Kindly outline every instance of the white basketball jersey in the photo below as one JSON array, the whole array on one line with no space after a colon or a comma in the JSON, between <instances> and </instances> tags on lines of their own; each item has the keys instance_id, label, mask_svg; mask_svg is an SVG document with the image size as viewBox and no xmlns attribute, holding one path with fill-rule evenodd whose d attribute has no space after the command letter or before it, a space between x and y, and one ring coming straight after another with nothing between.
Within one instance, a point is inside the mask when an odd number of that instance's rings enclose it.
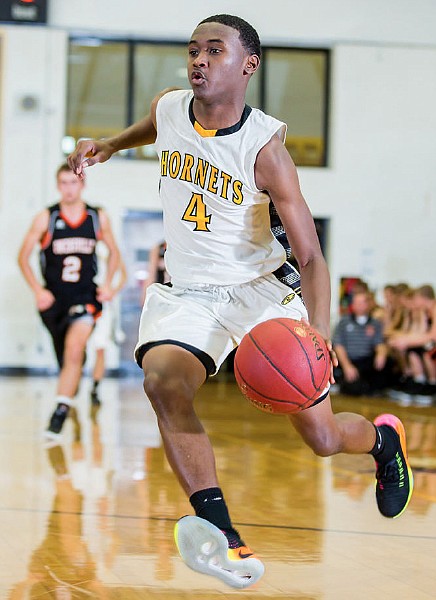
<instances>
[{"instance_id":1,"label":"white basketball jersey","mask_svg":"<svg viewBox=\"0 0 436 600\"><path fill-rule=\"evenodd\" d=\"M194 126L189 112L194 92L182 90L167 93L159 101L157 107L157 133L156 147L160 160L160 194L163 206L165 235L167 246L165 257L166 267L173 281L181 283L200 283L220 285L233 285L247 282L272 272L280 266L286 258L284 249L272 234L268 206L271 198L256 187L254 172L255 161L260 150L277 133L283 140L287 125L254 108L238 130L220 130L214 135L207 131L199 132Z\"/></svg>"}]
</instances>

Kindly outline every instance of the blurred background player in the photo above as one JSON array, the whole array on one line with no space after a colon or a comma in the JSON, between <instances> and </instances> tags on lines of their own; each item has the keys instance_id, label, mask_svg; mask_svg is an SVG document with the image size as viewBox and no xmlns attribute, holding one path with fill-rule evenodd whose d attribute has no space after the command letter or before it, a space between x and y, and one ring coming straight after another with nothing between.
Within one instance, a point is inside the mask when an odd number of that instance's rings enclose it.
<instances>
[{"instance_id":1,"label":"blurred background player","mask_svg":"<svg viewBox=\"0 0 436 600\"><path fill-rule=\"evenodd\" d=\"M151 284L156 283L166 284L170 282L170 277L166 269L165 262L165 258L164 258L167 245L165 240L164 240L157 244L150 250L148 264L148 277L145 279L143 287L143 296L142 300L144 301L147 289Z\"/></svg>"},{"instance_id":2,"label":"blurred background player","mask_svg":"<svg viewBox=\"0 0 436 600\"><path fill-rule=\"evenodd\" d=\"M124 335L118 325L117 308L114 304L115 298L124 286L127 280L127 273L125 265L122 259L120 258L119 268L114 278L115 284L112 288L112 300L104 302L102 315L98 320L89 341L88 347L93 348L95 355L92 376L93 382L90 397L92 405L98 407L101 403L98 391L99 385L104 376L106 368L106 354L111 342L122 343Z\"/></svg>"},{"instance_id":3,"label":"blurred background player","mask_svg":"<svg viewBox=\"0 0 436 600\"><path fill-rule=\"evenodd\" d=\"M89 206L81 197L85 182L76 176L66 163L57 169L57 188L60 194L60 201L37 213L24 239L18 257L19 266L27 282L34 293L36 305L44 324L50 333L60 371L57 388L56 405L46 432L47 437L57 437L73 404L73 399L78 389L84 363L86 344L102 308L102 302L112 299L111 281L118 267L120 258L108 216L102 209ZM96 244L99 239L106 244L109 252L105 282L98 288L94 280L97 272ZM40 268L45 283L41 284L29 260L36 245L40 245Z\"/></svg>"}]
</instances>

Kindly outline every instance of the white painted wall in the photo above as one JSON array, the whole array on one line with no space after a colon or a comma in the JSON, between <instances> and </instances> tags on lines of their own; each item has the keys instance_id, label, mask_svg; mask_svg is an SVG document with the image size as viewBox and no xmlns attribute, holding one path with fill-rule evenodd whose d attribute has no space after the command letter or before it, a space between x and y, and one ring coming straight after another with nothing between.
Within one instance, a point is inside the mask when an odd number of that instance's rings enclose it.
<instances>
[{"instance_id":1,"label":"white painted wall","mask_svg":"<svg viewBox=\"0 0 436 600\"><path fill-rule=\"evenodd\" d=\"M436 9L433 0L361 0L303 0L270 0L266 2L258 0L248 3L244 0L222 0L218 3L213 0L193 0L182 5L176 0L169 0L163 5L142 0L92 0L53 0L50 4L49 18L52 25L63 28L88 29L140 36L148 34L158 38L186 39L199 21L208 16L220 13L236 14L252 23L258 30L264 42L276 41L313 43L353 41L422 44L434 44L436 33Z\"/></svg>"},{"instance_id":2,"label":"white painted wall","mask_svg":"<svg viewBox=\"0 0 436 600\"><path fill-rule=\"evenodd\" d=\"M1 290L0 299L0 366L30 365L36 367L54 365L48 339L36 315L32 296L19 272L16 259L20 243L33 215L47 204L47 199L53 197L53 175L61 159L59 141L63 134L65 107L65 54L67 50L67 33L61 30L49 30L39 27L0 27L1 56L0 77L1 96L0 101L0 228L1 250L0 273ZM22 106L23 97L33 96L36 108L26 111Z\"/></svg>"},{"instance_id":3,"label":"white painted wall","mask_svg":"<svg viewBox=\"0 0 436 600\"><path fill-rule=\"evenodd\" d=\"M300 168L301 187L315 216L331 218L329 258L333 288L333 315L335 319L339 278L344 275L362 275L377 289L389 282L404 280L412 284L436 283L436 272L432 263L436 248L436 171L435 167L436 95L436 4L431 0L404 1L346 0L269 1L267 13L264 3L221 2L219 8L210 1L185 5L182 11L174 0L165 3L165 8L138 0L121 3L116 0L55 0L49 10L50 27L3 26L0 30L1 49L0 86L0 233L2 241L0 268L0 366L43 366L54 365L48 339L36 316L32 296L18 273L16 255L23 236L35 212L56 199L54 172L61 159L60 144L64 126L65 102L66 44L69 32L83 30L144 37L187 39L198 20L218 11L242 15L256 26L264 42L331 46L333 53L330 165L327 169ZM113 159L88 171L86 199L108 208L116 233L120 238L123 210L134 208L160 210L157 188L158 167L156 162L133 162ZM23 112L19 100L29 94L38 98L37 109Z\"/></svg>"},{"instance_id":4,"label":"white painted wall","mask_svg":"<svg viewBox=\"0 0 436 600\"><path fill-rule=\"evenodd\" d=\"M432 262L436 252L436 171L435 167L436 145L436 115L433 107L436 100L436 49L396 46L341 45L335 46L332 85L333 91L331 139L331 167L327 170L300 169L302 188L315 215L331 217L331 246L329 255L334 291L340 276L358 274L368 280L378 290L387 282L405 281L415 285L428 281L436 284L436 272Z\"/></svg>"}]
</instances>

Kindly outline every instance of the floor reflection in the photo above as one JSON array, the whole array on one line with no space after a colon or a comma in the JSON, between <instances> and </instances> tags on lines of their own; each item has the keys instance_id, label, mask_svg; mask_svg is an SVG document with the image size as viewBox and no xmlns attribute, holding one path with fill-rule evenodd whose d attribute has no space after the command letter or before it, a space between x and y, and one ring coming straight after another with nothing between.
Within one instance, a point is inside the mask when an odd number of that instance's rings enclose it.
<instances>
[{"instance_id":1,"label":"floor reflection","mask_svg":"<svg viewBox=\"0 0 436 600\"><path fill-rule=\"evenodd\" d=\"M28 566L28 574L26 580L19 583L12 589L10 596L11 600L43 597L65 599L90 596L100 598L106 598L104 587L98 579L96 565L83 534L83 494L74 487L67 464L62 446L57 445L47 448L47 455L55 477L55 493L51 512L48 519L46 536L32 554ZM76 439L75 452L80 456L83 450L80 441Z\"/></svg>"},{"instance_id":2,"label":"floor reflection","mask_svg":"<svg viewBox=\"0 0 436 600\"><path fill-rule=\"evenodd\" d=\"M1 381L4 399L0 408L0 465L4 484L0 490L0 548L5 554L0 590L7 599L48 598L172 599L195 598L206 600L230 597L238 593L221 583L191 571L179 559L173 540L173 525L180 516L193 513L165 458L154 414L143 395L140 380L107 380L102 383L102 407L91 407L85 384L60 444L46 447L41 434L52 406L51 380L5 378ZM243 592L245 600L287 598L291 599L348 600L364 600L382 594L384 598L423 600L431 599L436 582L432 566L436 527L436 409L397 408L384 399L363 400L357 409L371 419L380 412L396 412L407 429L410 459L415 473L415 493L406 514L393 522L379 516L374 502L374 465L372 457L340 455L327 460L313 456L283 418L264 415L245 402L232 382L206 384L197 400L197 409L213 443L220 477L235 524L266 564L265 577L254 587ZM354 399L335 398L334 410L354 410ZM14 428L18 414L22 416L22 430Z\"/></svg>"}]
</instances>

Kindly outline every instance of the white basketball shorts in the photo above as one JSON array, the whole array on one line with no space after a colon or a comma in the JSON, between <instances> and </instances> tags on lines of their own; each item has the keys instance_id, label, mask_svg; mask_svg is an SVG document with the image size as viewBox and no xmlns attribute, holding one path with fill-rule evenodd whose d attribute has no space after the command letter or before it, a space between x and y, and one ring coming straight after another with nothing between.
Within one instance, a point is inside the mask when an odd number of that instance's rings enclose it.
<instances>
[{"instance_id":1,"label":"white basketball shorts","mask_svg":"<svg viewBox=\"0 0 436 600\"><path fill-rule=\"evenodd\" d=\"M233 286L217 286L206 284L181 285L173 283L172 287L160 284L153 284L148 288L140 322L138 343L135 349L135 357L140 367L145 345L166 341L175 343L189 349L196 349L210 357L209 375L215 374L232 349L238 346L243 336L259 323L274 318L284 317L299 320L307 317L307 311L301 299L287 286L279 281L274 275L270 274L247 283Z\"/></svg>"},{"instance_id":2,"label":"white basketball shorts","mask_svg":"<svg viewBox=\"0 0 436 600\"><path fill-rule=\"evenodd\" d=\"M103 305L103 309L100 317L97 321L93 332L90 338L90 344L95 349L108 349L112 338L113 321L114 317L113 312L113 308L109 302L105 302Z\"/></svg>"}]
</instances>

